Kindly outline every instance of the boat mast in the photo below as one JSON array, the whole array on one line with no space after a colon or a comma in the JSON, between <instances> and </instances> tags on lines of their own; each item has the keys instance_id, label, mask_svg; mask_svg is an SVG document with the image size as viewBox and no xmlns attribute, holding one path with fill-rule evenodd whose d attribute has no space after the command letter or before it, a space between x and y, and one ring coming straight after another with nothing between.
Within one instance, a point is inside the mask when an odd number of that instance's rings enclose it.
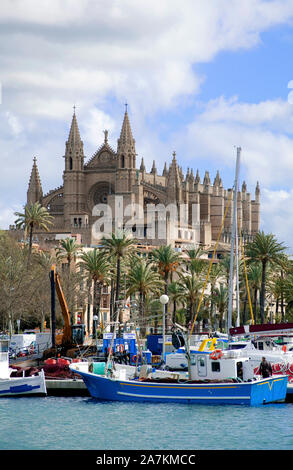
<instances>
[{"instance_id":1,"label":"boat mast","mask_svg":"<svg viewBox=\"0 0 293 470\"><path fill-rule=\"evenodd\" d=\"M228 312L228 335L230 340L231 338L230 333L230 329L232 326L233 297L233 288L234 266L234 254L235 244L237 232L237 201L238 181L240 161L240 156L241 148L237 146L237 153L236 166L234 188L233 213L233 220L231 237L230 260L229 285L229 289Z\"/></svg>"}]
</instances>

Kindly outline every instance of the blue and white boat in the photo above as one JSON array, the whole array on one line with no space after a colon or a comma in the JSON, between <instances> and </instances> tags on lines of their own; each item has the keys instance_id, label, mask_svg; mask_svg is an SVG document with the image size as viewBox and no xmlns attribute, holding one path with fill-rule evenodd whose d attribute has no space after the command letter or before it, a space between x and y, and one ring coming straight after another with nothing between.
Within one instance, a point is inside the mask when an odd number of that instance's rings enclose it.
<instances>
[{"instance_id":1,"label":"blue and white boat","mask_svg":"<svg viewBox=\"0 0 293 470\"><path fill-rule=\"evenodd\" d=\"M9 341L5 340L1 340L0 343L0 399L1 397L32 396L45 396L47 393L44 371L42 370L35 374L36 375L26 376L24 372L21 377L11 377L12 372L16 370L9 367L9 356L8 347Z\"/></svg>"},{"instance_id":2,"label":"blue and white boat","mask_svg":"<svg viewBox=\"0 0 293 470\"><path fill-rule=\"evenodd\" d=\"M285 401L287 386L287 376L273 376L267 379L257 378L254 374L252 365L247 357L243 357L239 351L226 351L216 350L211 353L198 352L191 355L191 379L181 378L180 374L173 374L167 371L154 371L148 366L142 366L138 375L134 372L135 368L132 368L132 377L125 367L112 363L109 370L105 363L103 370L100 363L97 373L91 368L89 363L76 363L70 365L70 369L81 375L92 397L101 400L131 401L142 402L165 402L207 404L259 405Z\"/></svg>"}]
</instances>

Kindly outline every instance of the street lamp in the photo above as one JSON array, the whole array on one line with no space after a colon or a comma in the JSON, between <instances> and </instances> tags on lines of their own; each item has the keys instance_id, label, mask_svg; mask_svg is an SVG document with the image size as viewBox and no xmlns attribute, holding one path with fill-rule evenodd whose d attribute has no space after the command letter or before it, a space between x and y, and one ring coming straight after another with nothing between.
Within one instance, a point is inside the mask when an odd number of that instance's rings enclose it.
<instances>
[{"instance_id":1,"label":"street lamp","mask_svg":"<svg viewBox=\"0 0 293 470\"><path fill-rule=\"evenodd\" d=\"M95 336L96 348L97 353L98 351L97 336L97 328L98 316L96 315L94 315L93 318L95 330Z\"/></svg>"},{"instance_id":2,"label":"street lamp","mask_svg":"<svg viewBox=\"0 0 293 470\"><path fill-rule=\"evenodd\" d=\"M163 294L160 298L160 303L162 304L163 308L163 348L162 352L163 356L163 360L165 363L165 323L167 304L170 298L165 294Z\"/></svg>"}]
</instances>

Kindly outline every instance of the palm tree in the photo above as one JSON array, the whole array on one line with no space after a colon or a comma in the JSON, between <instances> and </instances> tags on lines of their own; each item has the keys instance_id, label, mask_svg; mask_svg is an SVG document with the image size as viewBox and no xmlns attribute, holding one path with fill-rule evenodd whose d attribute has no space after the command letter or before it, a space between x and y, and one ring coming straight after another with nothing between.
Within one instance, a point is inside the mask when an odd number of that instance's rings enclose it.
<instances>
[{"instance_id":1,"label":"palm tree","mask_svg":"<svg viewBox=\"0 0 293 470\"><path fill-rule=\"evenodd\" d=\"M180 261L180 255L176 252L174 250L170 245L166 246L161 246L157 249L153 250L153 260L157 263L159 272L163 278L165 285L165 294L169 293L168 292L168 282L170 278L172 278L173 273L178 269ZM166 327L167 331L170 321L169 315L166 315Z\"/></svg>"},{"instance_id":2,"label":"palm tree","mask_svg":"<svg viewBox=\"0 0 293 470\"><path fill-rule=\"evenodd\" d=\"M128 284L127 296L134 294L139 293L140 301L139 303L140 307L140 316L143 326L144 324L144 317L145 311L144 307L146 298L147 296L159 294L160 290L163 289L164 284L160 277L159 273L155 271L153 263L148 263L145 259L137 258L132 266L131 270L128 274L127 282Z\"/></svg>"},{"instance_id":3,"label":"palm tree","mask_svg":"<svg viewBox=\"0 0 293 470\"><path fill-rule=\"evenodd\" d=\"M29 266L32 249L32 245L33 235L34 230L38 228L47 231L49 230L49 227L52 223L53 217L49 213L46 208L42 207L40 203L37 202L33 204L27 205L26 204L24 213L16 212L15 211L15 215L19 218L15 222L17 229L24 229L25 237L29 232L29 246L27 264Z\"/></svg>"},{"instance_id":4,"label":"palm tree","mask_svg":"<svg viewBox=\"0 0 293 470\"><path fill-rule=\"evenodd\" d=\"M180 274L179 284L182 291L181 299L182 303L186 304L188 315L187 322L191 322L201 295L202 283L193 272L191 275L186 275Z\"/></svg>"},{"instance_id":5,"label":"palm tree","mask_svg":"<svg viewBox=\"0 0 293 470\"><path fill-rule=\"evenodd\" d=\"M202 259L201 256L205 253L203 252L205 251L200 248L192 248L188 250L186 250L186 253L189 259L187 265L191 273L193 273L199 276L202 274L205 269L207 265L207 261L206 259Z\"/></svg>"},{"instance_id":6,"label":"palm tree","mask_svg":"<svg viewBox=\"0 0 293 470\"><path fill-rule=\"evenodd\" d=\"M101 298L101 290L103 285L109 283L109 272L110 266L106 257L104 253L95 248L94 250L87 252L82 253L81 260L78 264L80 268L84 269L84 270L92 280L94 283L94 299L93 306L95 314L99 315L100 304Z\"/></svg>"},{"instance_id":7,"label":"palm tree","mask_svg":"<svg viewBox=\"0 0 293 470\"><path fill-rule=\"evenodd\" d=\"M257 261L261 263L262 269L262 279L260 295L260 309L261 323L264 323L265 297L266 293L266 278L267 268L269 264L275 264L283 266L284 262L284 250L287 248L281 243L279 243L273 234L265 234L263 231L256 234L252 242L248 244L247 250L247 254L251 261Z\"/></svg>"},{"instance_id":8,"label":"palm tree","mask_svg":"<svg viewBox=\"0 0 293 470\"><path fill-rule=\"evenodd\" d=\"M106 253L116 261L116 289L115 298L116 306L119 299L120 293L120 287L121 265L121 260L126 258L130 253L136 242L130 235L123 232L114 233L108 238L104 237L101 241L101 244Z\"/></svg>"},{"instance_id":9,"label":"palm tree","mask_svg":"<svg viewBox=\"0 0 293 470\"><path fill-rule=\"evenodd\" d=\"M166 246L162 246L157 249L153 250L153 256L154 260L158 265L159 272L163 278L165 283L165 295L168 291L168 282L173 273L177 270L179 265L180 259L180 255L176 252L174 250L170 245Z\"/></svg>"},{"instance_id":10,"label":"palm tree","mask_svg":"<svg viewBox=\"0 0 293 470\"><path fill-rule=\"evenodd\" d=\"M257 301L258 293L261 289L262 281L262 267L260 264L256 263L251 263L248 268L247 273L248 284L251 289L253 293L254 315L254 319L256 322L257 316Z\"/></svg>"},{"instance_id":11,"label":"palm tree","mask_svg":"<svg viewBox=\"0 0 293 470\"><path fill-rule=\"evenodd\" d=\"M214 308L214 292L216 285L218 281L223 275L223 271L222 266L218 263L212 265L209 277L210 289L210 320L212 323Z\"/></svg>"},{"instance_id":12,"label":"palm tree","mask_svg":"<svg viewBox=\"0 0 293 470\"><path fill-rule=\"evenodd\" d=\"M170 298L170 299L173 303L173 318L171 318L171 323L175 324L174 323L176 320L176 315L177 307L178 303L182 303L182 294L183 294L182 290L182 286L176 281L172 281L168 286L168 294Z\"/></svg>"},{"instance_id":13,"label":"palm tree","mask_svg":"<svg viewBox=\"0 0 293 470\"><path fill-rule=\"evenodd\" d=\"M214 289L214 295L213 293L215 305L216 304L219 315L219 327L220 331L223 331L223 325L224 315L228 308L228 291L227 287L223 286L221 283L219 287Z\"/></svg>"},{"instance_id":14,"label":"palm tree","mask_svg":"<svg viewBox=\"0 0 293 470\"><path fill-rule=\"evenodd\" d=\"M81 246L82 245L77 244L76 240L73 238L69 238L69 237L61 241L60 246L56 248L56 253L57 259L61 259L66 258L68 263L69 269L70 269L71 264L72 260L76 261L76 258L79 253Z\"/></svg>"}]
</instances>

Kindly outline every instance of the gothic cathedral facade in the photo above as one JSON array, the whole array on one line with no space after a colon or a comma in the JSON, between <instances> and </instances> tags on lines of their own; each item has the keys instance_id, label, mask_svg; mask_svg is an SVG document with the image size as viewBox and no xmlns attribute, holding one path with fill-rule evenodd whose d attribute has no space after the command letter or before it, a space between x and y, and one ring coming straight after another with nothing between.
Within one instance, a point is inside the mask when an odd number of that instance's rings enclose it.
<instances>
[{"instance_id":1,"label":"gothic cathedral facade","mask_svg":"<svg viewBox=\"0 0 293 470\"><path fill-rule=\"evenodd\" d=\"M37 241L41 244L54 244L59 237L79 235L81 244L92 246L98 245L99 232L92 230L103 215L104 225L108 224L102 209L107 206L110 208L112 229L119 220L120 228L128 227L143 244L156 246L162 244L171 244L175 247L181 247L192 244L200 245L206 248L212 246L217 239L226 211L226 216L221 234L221 244L229 243L231 230L233 206L232 190L224 188L218 171L212 184L207 170L202 181L198 171L195 174L193 169L188 169L185 177L178 163L174 151L169 165L165 164L162 174L158 174L155 161L149 173L146 170L143 157L138 169L136 159L136 149L127 109L126 109L116 150L108 144L108 131L104 131L104 141L91 158L85 162L84 148L74 110L68 139L66 143L64 160L63 185L43 195L41 181L35 158L34 160L27 195L27 204L39 201L55 219L48 233L37 232ZM254 198L247 191L244 181L238 193L238 200L237 204L239 227L244 237L248 240L260 229L260 190L257 182ZM166 216L166 229L162 236L158 236L158 216L147 214L147 208L168 207L171 203L172 207L183 207L183 214L178 225L174 225ZM132 211L125 213L125 207L133 207Z\"/></svg>"}]
</instances>

